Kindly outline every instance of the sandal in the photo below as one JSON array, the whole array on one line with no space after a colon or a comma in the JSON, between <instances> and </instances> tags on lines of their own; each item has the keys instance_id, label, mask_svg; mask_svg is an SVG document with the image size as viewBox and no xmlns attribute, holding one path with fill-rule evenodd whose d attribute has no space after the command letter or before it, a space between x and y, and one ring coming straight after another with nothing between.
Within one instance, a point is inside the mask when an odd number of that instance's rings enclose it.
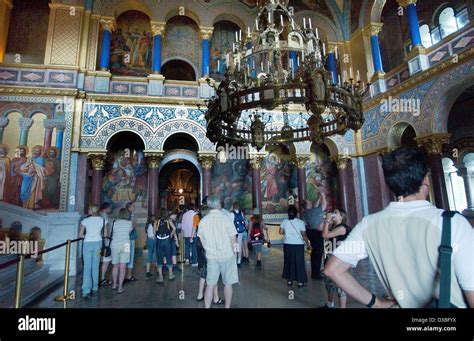
<instances>
[{"instance_id":1,"label":"sandal","mask_svg":"<svg viewBox=\"0 0 474 341\"><path fill-rule=\"evenodd\" d=\"M203 301L204 300L204 296L200 298L196 298L197 301Z\"/></svg>"},{"instance_id":2,"label":"sandal","mask_svg":"<svg viewBox=\"0 0 474 341\"><path fill-rule=\"evenodd\" d=\"M220 299L216 302L213 301L213 304L220 305L225 303L225 301L223 299L219 298Z\"/></svg>"},{"instance_id":3,"label":"sandal","mask_svg":"<svg viewBox=\"0 0 474 341\"><path fill-rule=\"evenodd\" d=\"M305 283L298 283L298 288L306 287L307 284Z\"/></svg>"},{"instance_id":4,"label":"sandal","mask_svg":"<svg viewBox=\"0 0 474 341\"><path fill-rule=\"evenodd\" d=\"M121 290L120 288L117 292L118 294L122 294L124 291L123 287Z\"/></svg>"},{"instance_id":5,"label":"sandal","mask_svg":"<svg viewBox=\"0 0 474 341\"><path fill-rule=\"evenodd\" d=\"M137 281L137 278L136 277L132 275L130 278L126 279L126 281L131 281L129 282Z\"/></svg>"}]
</instances>

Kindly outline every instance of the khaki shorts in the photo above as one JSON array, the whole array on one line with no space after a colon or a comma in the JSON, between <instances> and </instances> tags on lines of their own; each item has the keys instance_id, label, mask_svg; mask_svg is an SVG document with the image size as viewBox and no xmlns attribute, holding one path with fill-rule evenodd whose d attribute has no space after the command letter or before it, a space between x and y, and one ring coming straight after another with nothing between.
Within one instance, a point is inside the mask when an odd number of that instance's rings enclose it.
<instances>
[{"instance_id":1,"label":"khaki shorts","mask_svg":"<svg viewBox=\"0 0 474 341\"><path fill-rule=\"evenodd\" d=\"M112 263L113 265L121 263L128 263L130 260L130 246L128 245L124 245L121 247L111 248L111 253Z\"/></svg>"},{"instance_id":2,"label":"khaki shorts","mask_svg":"<svg viewBox=\"0 0 474 341\"><path fill-rule=\"evenodd\" d=\"M225 285L231 285L239 282L238 275L236 260L235 256L225 259L207 259L207 274L206 281L208 285L217 285L220 275L222 275L222 280Z\"/></svg>"}]
</instances>

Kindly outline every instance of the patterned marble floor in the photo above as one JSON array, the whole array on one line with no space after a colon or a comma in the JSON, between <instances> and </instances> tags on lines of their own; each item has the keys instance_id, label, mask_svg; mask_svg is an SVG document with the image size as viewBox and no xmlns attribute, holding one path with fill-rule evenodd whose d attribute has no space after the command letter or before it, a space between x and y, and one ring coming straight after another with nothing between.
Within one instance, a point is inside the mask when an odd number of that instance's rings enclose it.
<instances>
[{"instance_id":1,"label":"patterned marble floor","mask_svg":"<svg viewBox=\"0 0 474 341\"><path fill-rule=\"evenodd\" d=\"M282 246L275 246L264 255L262 270L255 270L253 258L248 265L243 265L239 272L240 283L234 286L234 292L232 308L313 308L324 305L326 298L326 294L323 281L311 280L306 288L289 288L281 277L283 259ZM166 280L164 285L155 284L156 277L146 278L143 264L143 256L138 256L136 260L136 268L135 273L138 280L125 285L125 290L124 294L118 294L109 287L102 288L97 295L88 300L81 299L80 295L74 300L68 302L68 308L204 308L203 302L196 301L199 277L198 269L185 264L183 273L177 272L176 280L170 281ZM53 297L61 293L63 289L59 288L32 306L38 308L62 308L64 304L53 301ZM357 275L372 291L374 286L373 273L363 264ZM76 292L80 293L81 278L72 278ZM349 298L348 303L348 308L359 308L363 306ZM219 293L223 298L223 289L221 284ZM307 258L307 269L309 274L310 264Z\"/></svg>"}]
</instances>

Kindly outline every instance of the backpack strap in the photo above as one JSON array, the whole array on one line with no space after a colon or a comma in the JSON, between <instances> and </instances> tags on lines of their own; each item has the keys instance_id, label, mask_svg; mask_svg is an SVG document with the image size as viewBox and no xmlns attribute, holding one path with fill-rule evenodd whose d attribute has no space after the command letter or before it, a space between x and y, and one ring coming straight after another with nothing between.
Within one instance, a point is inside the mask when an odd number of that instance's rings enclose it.
<instances>
[{"instance_id":1,"label":"backpack strap","mask_svg":"<svg viewBox=\"0 0 474 341\"><path fill-rule=\"evenodd\" d=\"M444 211L442 214L443 219L442 230L441 244L438 249L439 253L440 279L440 290L438 304L438 308L450 308L451 306L450 300L451 294L451 258L453 250L451 243L451 220L453 216L458 212L454 211Z\"/></svg>"}]
</instances>

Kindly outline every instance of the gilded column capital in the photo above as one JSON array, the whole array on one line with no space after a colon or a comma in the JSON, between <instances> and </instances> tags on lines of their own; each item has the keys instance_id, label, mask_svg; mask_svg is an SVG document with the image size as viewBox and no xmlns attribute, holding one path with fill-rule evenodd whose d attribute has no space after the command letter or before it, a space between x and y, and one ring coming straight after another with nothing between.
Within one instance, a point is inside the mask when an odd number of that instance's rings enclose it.
<instances>
[{"instance_id":1,"label":"gilded column capital","mask_svg":"<svg viewBox=\"0 0 474 341\"><path fill-rule=\"evenodd\" d=\"M213 33L214 28L212 27L202 27L201 25L200 29L201 39L205 39L209 40L211 37Z\"/></svg>"},{"instance_id":2,"label":"gilded column capital","mask_svg":"<svg viewBox=\"0 0 474 341\"><path fill-rule=\"evenodd\" d=\"M255 155L251 156L250 164L252 169L261 169L263 163L264 157L263 155Z\"/></svg>"},{"instance_id":3,"label":"gilded column capital","mask_svg":"<svg viewBox=\"0 0 474 341\"><path fill-rule=\"evenodd\" d=\"M115 19L112 17L101 17L100 20L100 24L105 31L113 32L116 28L116 26Z\"/></svg>"},{"instance_id":4,"label":"gilded column capital","mask_svg":"<svg viewBox=\"0 0 474 341\"><path fill-rule=\"evenodd\" d=\"M0 129L4 129L9 123L9 119L5 117L0 117Z\"/></svg>"},{"instance_id":5,"label":"gilded column capital","mask_svg":"<svg viewBox=\"0 0 474 341\"><path fill-rule=\"evenodd\" d=\"M378 36L378 35L382 29L383 25L383 23L381 23L371 22L370 24L366 26L364 31L367 36Z\"/></svg>"},{"instance_id":6,"label":"gilded column capital","mask_svg":"<svg viewBox=\"0 0 474 341\"><path fill-rule=\"evenodd\" d=\"M339 170L343 170L347 168L348 163L351 159L351 157L346 155L338 155L330 157L331 161L335 162L338 169Z\"/></svg>"},{"instance_id":7,"label":"gilded column capital","mask_svg":"<svg viewBox=\"0 0 474 341\"><path fill-rule=\"evenodd\" d=\"M106 154L104 153L90 153L92 154L88 154L88 157L91 161L91 165L93 170L97 170L99 171L104 170L106 161Z\"/></svg>"},{"instance_id":8,"label":"gilded column capital","mask_svg":"<svg viewBox=\"0 0 474 341\"><path fill-rule=\"evenodd\" d=\"M309 156L305 155L298 155L294 158L294 162L298 169L303 169L305 168L307 163L309 162L310 158Z\"/></svg>"},{"instance_id":9,"label":"gilded column capital","mask_svg":"<svg viewBox=\"0 0 474 341\"><path fill-rule=\"evenodd\" d=\"M405 8L409 5L414 4L416 5L417 1L418 0L397 0L398 4L403 7Z\"/></svg>"},{"instance_id":10,"label":"gilded column capital","mask_svg":"<svg viewBox=\"0 0 474 341\"><path fill-rule=\"evenodd\" d=\"M442 145L445 144L449 143L450 138L450 134L445 134L442 133L438 134L433 134L429 136L417 138L416 139L417 144L421 147L425 148L428 154L433 155L438 154L442 154Z\"/></svg>"},{"instance_id":11,"label":"gilded column capital","mask_svg":"<svg viewBox=\"0 0 474 341\"><path fill-rule=\"evenodd\" d=\"M162 22L152 21L150 23L153 36L159 35L163 35L165 30L166 22Z\"/></svg>"},{"instance_id":12,"label":"gilded column capital","mask_svg":"<svg viewBox=\"0 0 474 341\"><path fill-rule=\"evenodd\" d=\"M336 42L327 42L327 52L330 53L334 53L337 47L338 47L338 43Z\"/></svg>"},{"instance_id":13,"label":"gilded column capital","mask_svg":"<svg viewBox=\"0 0 474 341\"><path fill-rule=\"evenodd\" d=\"M147 162L148 168L153 169L157 169L160 167L160 163L162 159L163 155L162 153L145 153L146 160Z\"/></svg>"},{"instance_id":14,"label":"gilded column capital","mask_svg":"<svg viewBox=\"0 0 474 341\"><path fill-rule=\"evenodd\" d=\"M29 118L25 118L23 117L19 119L19 126L21 130L29 130L33 124L34 123L33 119Z\"/></svg>"},{"instance_id":15,"label":"gilded column capital","mask_svg":"<svg viewBox=\"0 0 474 341\"><path fill-rule=\"evenodd\" d=\"M206 170L210 170L214 164L215 156L211 155L203 155L199 156L199 161L201 164L202 168Z\"/></svg>"}]
</instances>

